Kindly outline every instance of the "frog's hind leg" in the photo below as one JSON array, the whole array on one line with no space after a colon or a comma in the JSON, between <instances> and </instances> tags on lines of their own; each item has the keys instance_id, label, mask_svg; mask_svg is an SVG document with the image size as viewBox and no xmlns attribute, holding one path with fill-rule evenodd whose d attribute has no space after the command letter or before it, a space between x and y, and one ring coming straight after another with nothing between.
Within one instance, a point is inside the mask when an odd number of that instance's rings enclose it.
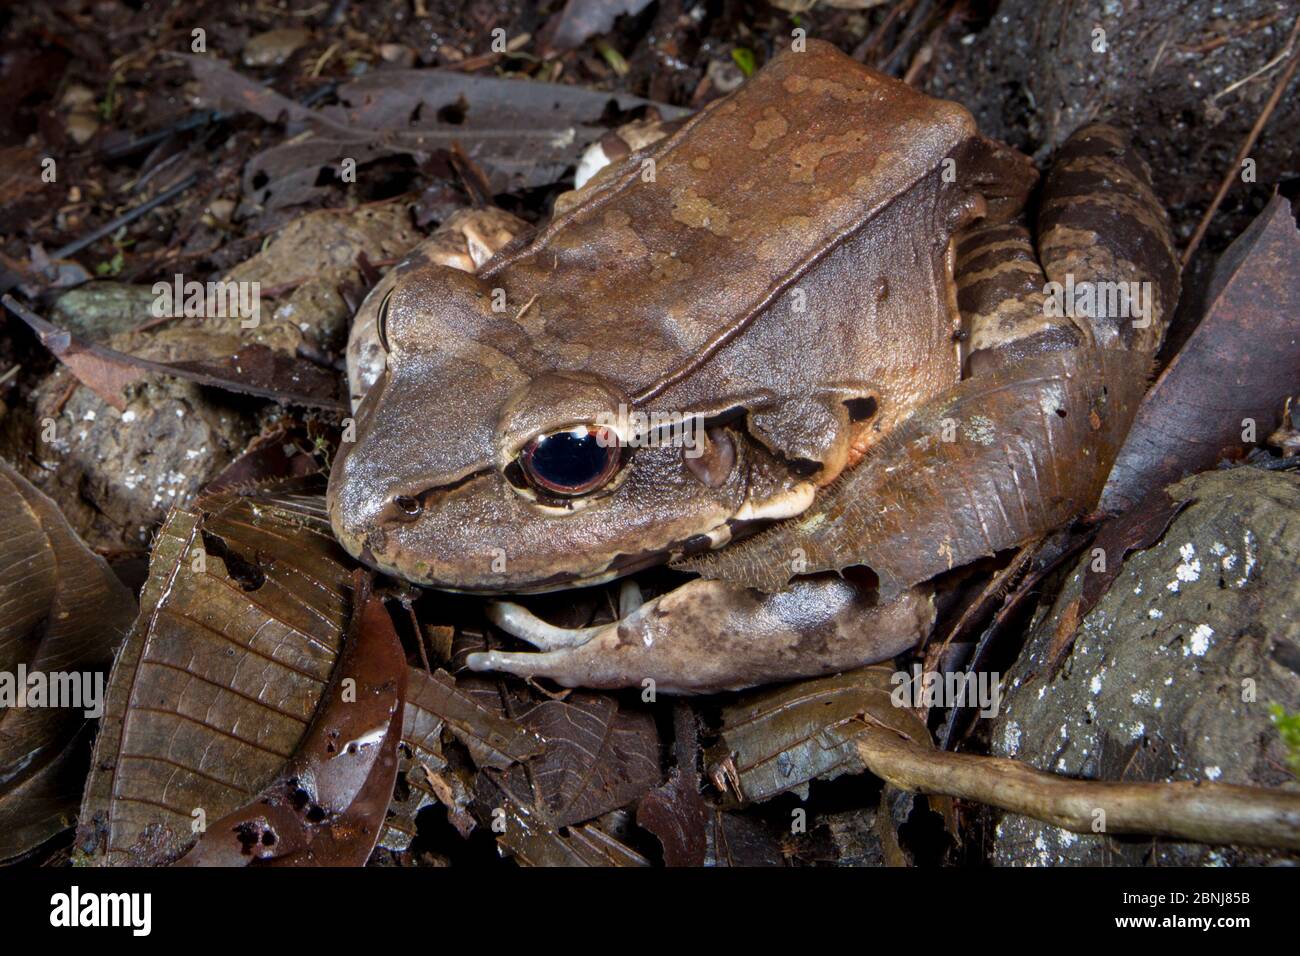
<instances>
[{"instance_id":1,"label":"frog's hind leg","mask_svg":"<svg viewBox=\"0 0 1300 956\"><path fill-rule=\"evenodd\" d=\"M511 602L491 602L487 607L486 614L490 621L502 630L531 644L543 652L581 646L601 632L602 627L570 628L558 627L543 620L521 605ZM640 588L633 579L628 578L621 583L618 606L619 619L626 619L639 610L644 602Z\"/></svg>"},{"instance_id":2,"label":"frog's hind leg","mask_svg":"<svg viewBox=\"0 0 1300 956\"><path fill-rule=\"evenodd\" d=\"M1030 232L1021 220L976 226L957 240L955 273L958 307L961 313L966 340L965 376L985 375L997 366L1016 363L1032 355L1075 348L1084 341L1085 332L1074 325L1068 317L1049 314L1045 307L1046 277L1037 259Z\"/></svg>"},{"instance_id":3,"label":"frog's hind leg","mask_svg":"<svg viewBox=\"0 0 1300 956\"><path fill-rule=\"evenodd\" d=\"M795 580L786 590L769 594L715 580L695 580L647 602L620 621L599 627L568 631L545 624L523 609L494 612L494 621L506 631L543 649L541 653L493 651L469 655L468 666L476 671L503 671L526 677L548 677L565 686L608 688L651 686L666 693L710 693L845 670L887 659L915 645L930 632L936 611L928 588L909 589L888 604L877 604L873 585L833 574Z\"/></svg>"},{"instance_id":4,"label":"frog's hind leg","mask_svg":"<svg viewBox=\"0 0 1300 956\"><path fill-rule=\"evenodd\" d=\"M967 341L966 374L972 377L1038 354L1083 346L1154 352L1178 298L1179 269L1167 218L1151 187L1147 167L1118 129L1096 122L1080 129L1061 147L1044 182L1037 215L1038 249L1022 219L975 226L957 241L955 275Z\"/></svg>"},{"instance_id":5,"label":"frog's hind leg","mask_svg":"<svg viewBox=\"0 0 1300 956\"><path fill-rule=\"evenodd\" d=\"M1148 167L1121 131L1103 123L1092 123L1076 131L1059 150L1044 184L1037 220L1039 256L1054 294L1078 323L1088 327L1091 343L1105 349L1131 349L1153 353L1159 346L1180 294L1180 266L1165 210L1152 189Z\"/></svg>"}]
</instances>

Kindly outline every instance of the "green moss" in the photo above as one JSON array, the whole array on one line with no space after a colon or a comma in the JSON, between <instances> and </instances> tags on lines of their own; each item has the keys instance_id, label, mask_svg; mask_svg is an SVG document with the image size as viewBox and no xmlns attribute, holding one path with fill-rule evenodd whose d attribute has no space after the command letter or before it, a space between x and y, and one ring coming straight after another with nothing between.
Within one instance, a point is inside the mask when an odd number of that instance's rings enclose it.
<instances>
[{"instance_id":1,"label":"green moss","mask_svg":"<svg viewBox=\"0 0 1300 956\"><path fill-rule=\"evenodd\" d=\"M1287 750L1286 761L1292 773L1300 778L1300 713L1288 714L1282 705L1273 702L1269 708L1271 720L1278 731L1283 743Z\"/></svg>"}]
</instances>

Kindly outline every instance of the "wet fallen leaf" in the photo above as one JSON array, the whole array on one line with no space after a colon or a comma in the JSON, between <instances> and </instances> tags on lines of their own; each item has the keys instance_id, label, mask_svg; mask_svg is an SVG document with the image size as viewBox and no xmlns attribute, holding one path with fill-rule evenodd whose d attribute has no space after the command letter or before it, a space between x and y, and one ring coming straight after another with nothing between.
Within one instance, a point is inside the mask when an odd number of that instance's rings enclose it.
<instances>
[{"instance_id":1,"label":"wet fallen leaf","mask_svg":"<svg viewBox=\"0 0 1300 956\"><path fill-rule=\"evenodd\" d=\"M382 600L371 594L368 573L358 570L352 575L353 603L347 638L325 694L307 732L276 779L251 802L210 825L178 864L193 866L230 866L256 863L284 866L363 866L382 832L397 772L397 745L401 736L407 669L401 645Z\"/></svg>"},{"instance_id":2,"label":"wet fallen leaf","mask_svg":"<svg viewBox=\"0 0 1300 956\"><path fill-rule=\"evenodd\" d=\"M1068 522L1094 505L1146 383L1148 358L1135 352L1082 349L1044 356L962 383L951 393L920 408L896 427L857 467L822 491L809 510L745 541L682 562L680 566L706 576L771 591L781 589L793 575L865 565L879 576L880 601L888 601L909 586L976 559L1019 544Z\"/></svg>"},{"instance_id":3,"label":"wet fallen leaf","mask_svg":"<svg viewBox=\"0 0 1300 956\"><path fill-rule=\"evenodd\" d=\"M383 70L363 76L337 89L339 104L311 110L251 80L211 57L187 56L205 99L229 109L255 112L270 123L287 116L292 131L305 128L305 132L256 156L244 167L244 193L268 209L309 201L329 188L316 185L320 176L337 176L341 159L353 158L358 166L383 157L404 154L423 156L458 145L487 174L493 194L552 184L578 159L584 147L607 131L601 122L611 104L622 112L653 105L666 120L685 115L689 111L619 93L589 90L575 86L475 75L443 70Z\"/></svg>"},{"instance_id":4,"label":"wet fallen leaf","mask_svg":"<svg viewBox=\"0 0 1300 956\"><path fill-rule=\"evenodd\" d=\"M198 829L247 804L272 782L302 743L335 667L349 613L352 563L335 541L324 512L319 479L313 484L243 495L225 491L201 498L195 510L173 510L156 539L140 613L115 663L108 687L107 704L82 805L77 844L89 861L113 864L162 864L180 857L196 839Z\"/></svg>"},{"instance_id":5,"label":"wet fallen leaf","mask_svg":"<svg viewBox=\"0 0 1300 956\"><path fill-rule=\"evenodd\" d=\"M526 705L515 720L545 740L545 752L524 765L514 765L504 771L487 770L483 775L529 819L555 830L591 819L635 801L661 782L658 734L651 713L622 708L613 696L578 691L563 700L544 700Z\"/></svg>"},{"instance_id":6,"label":"wet fallen leaf","mask_svg":"<svg viewBox=\"0 0 1300 956\"><path fill-rule=\"evenodd\" d=\"M101 691L115 651L135 614L135 600L100 557L88 551L51 500L35 489L4 460L0 459L0 610L0 862L20 856L72 825L88 762L91 724L85 713L94 709L95 681ZM74 679L80 706L48 697L69 690Z\"/></svg>"},{"instance_id":7,"label":"wet fallen leaf","mask_svg":"<svg viewBox=\"0 0 1300 956\"><path fill-rule=\"evenodd\" d=\"M858 736L878 728L913 740L930 742L925 724L909 709L895 706L891 699L893 666L886 664L743 695L721 709L721 739L705 753L716 788L734 795L741 803L759 803L791 790L807 795L807 785L814 779L826 780L864 770L853 743Z\"/></svg>"},{"instance_id":8,"label":"wet fallen leaf","mask_svg":"<svg viewBox=\"0 0 1300 956\"><path fill-rule=\"evenodd\" d=\"M1266 208L1224 254L1216 267L1199 313L1204 317L1143 400L1102 495L1101 508L1111 513L1131 508L1154 490L1213 466L1222 456L1241 457L1256 443L1262 444L1278 421L1285 398L1294 387L1300 363L1300 337L1296 333L1296 317L1300 312L1300 237L1291 203L1276 195Z\"/></svg>"}]
</instances>

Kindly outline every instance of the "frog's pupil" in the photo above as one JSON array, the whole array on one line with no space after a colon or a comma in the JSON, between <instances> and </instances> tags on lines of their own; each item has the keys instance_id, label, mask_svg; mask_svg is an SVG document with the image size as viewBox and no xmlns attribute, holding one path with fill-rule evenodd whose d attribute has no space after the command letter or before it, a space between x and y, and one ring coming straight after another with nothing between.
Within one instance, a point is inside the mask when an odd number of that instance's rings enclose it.
<instances>
[{"instance_id":1,"label":"frog's pupil","mask_svg":"<svg viewBox=\"0 0 1300 956\"><path fill-rule=\"evenodd\" d=\"M541 484L553 490L574 492L587 490L606 476L610 468L611 456L617 455L617 449L600 440L598 431L593 430L569 430L539 437L531 446L527 458L528 469Z\"/></svg>"}]
</instances>

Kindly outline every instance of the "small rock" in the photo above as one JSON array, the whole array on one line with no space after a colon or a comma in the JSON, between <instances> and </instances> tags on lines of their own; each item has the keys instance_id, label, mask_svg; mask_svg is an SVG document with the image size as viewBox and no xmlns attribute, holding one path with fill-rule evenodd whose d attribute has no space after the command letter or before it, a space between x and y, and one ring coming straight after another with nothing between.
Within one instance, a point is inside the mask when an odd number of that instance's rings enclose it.
<instances>
[{"instance_id":1,"label":"small rock","mask_svg":"<svg viewBox=\"0 0 1300 956\"><path fill-rule=\"evenodd\" d=\"M733 62L718 60L711 60L708 65L706 74L714 87L722 93L729 93L740 87L746 79L743 71Z\"/></svg>"},{"instance_id":2,"label":"small rock","mask_svg":"<svg viewBox=\"0 0 1300 956\"><path fill-rule=\"evenodd\" d=\"M379 47L380 54L384 61L400 68L410 68L415 63L415 51L403 44L385 43Z\"/></svg>"},{"instance_id":3,"label":"small rock","mask_svg":"<svg viewBox=\"0 0 1300 956\"><path fill-rule=\"evenodd\" d=\"M1130 781L1208 781L1296 790L1300 785L1286 770L1286 747L1270 718L1269 703L1280 703L1290 713L1300 708L1300 594L1294 585L1300 572L1300 476L1245 467L1196 475L1170 488L1173 499L1192 503L1175 518L1159 543L1129 555L1110 589L1079 624L1072 650L1057 675L1047 673L1054 641L1079 594L1092 557L1086 554L1072 571L1053 607L1037 615L1024 651L1006 678L1005 706L991 727L992 752L1070 777ZM1279 851L1072 833L1024 816L1004 814L992 843L992 861L998 865L1160 865L1267 864L1297 858Z\"/></svg>"},{"instance_id":4,"label":"small rock","mask_svg":"<svg viewBox=\"0 0 1300 956\"><path fill-rule=\"evenodd\" d=\"M66 131L70 139L78 145L84 145L94 136L98 129L99 123L98 119L93 113L79 111L69 114L66 123Z\"/></svg>"},{"instance_id":5,"label":"small rock","mask_svg":"<svg viewBox=\"0 0 1300 956\"><path fill-rule=\"evenodd\" d=\"M256 67L276 66L283 63L297 50L310 41L311 37L310 31L299 28L287 28L268 31L251 38L242 50L242 58L245 66Z\"/></svg>"},{"instance_id":6,"label":"small rock","mask_svg":"<svg viewBox=\"0 0 1300 956\"><path fill-rule=\"evenodd\" d=\"M60 102L62 108L71 111L86 111L94 108L95 97L93 91L84 85L72 84L66 90Z\"/></svg>"},{"instance_id":7,"label":"small rock","mask_svg":"<svg viewBox=\"0 0 1300 956\"><path fill-rule=\"evenodd\" d=\"M208 205L207 211L216 221L224 223L229 223L234 213L236 206L235 202L229 199L216 199Z\"/></svg>"}]
</instances>

